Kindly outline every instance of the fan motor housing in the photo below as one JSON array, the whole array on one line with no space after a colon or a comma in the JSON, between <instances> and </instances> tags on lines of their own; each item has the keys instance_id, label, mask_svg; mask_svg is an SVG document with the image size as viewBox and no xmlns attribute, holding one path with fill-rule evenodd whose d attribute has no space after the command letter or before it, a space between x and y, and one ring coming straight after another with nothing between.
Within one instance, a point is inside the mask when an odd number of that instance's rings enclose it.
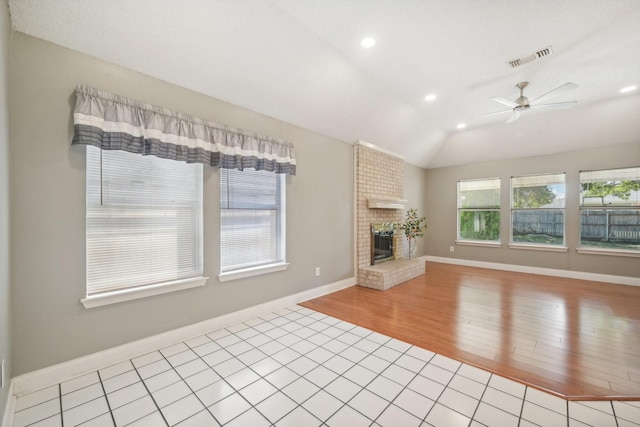
<instances>
[{"instance_id":1,"label":"fan motor housing","mask_svg":"<svg viewBox=\"0 0 640 427\"><path fill-rule=\"evenodd\" d=\"M516 99L515 103L519 104L512 110L516 111L525 111L529 109L530 109L529 101L528 98L523 95L523 90L528 86L528 82L521 82L515 85L520 91L520 97Z\"/></svg>"},{"instance_id":2,"label":"fan motor housing","mask_svg":"<svg viewBox=\"0 0 640 427\"><path fill-rule=\"evenodd\" d=\"M518 105L519 106L514 107L514 111L524 111L530 109L529 101L527 97L521 96L515 101Z\"/></svg>"}]
</instances>

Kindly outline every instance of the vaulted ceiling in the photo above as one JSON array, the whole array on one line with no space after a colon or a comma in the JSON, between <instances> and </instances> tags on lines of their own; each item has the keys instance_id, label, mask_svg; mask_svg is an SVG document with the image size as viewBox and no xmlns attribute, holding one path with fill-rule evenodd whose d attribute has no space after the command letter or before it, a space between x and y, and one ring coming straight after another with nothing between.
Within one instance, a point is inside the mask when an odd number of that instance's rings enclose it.
<instances>
[{"instance_id":1,"label":"vaulted ceiling","mask_svg":"<svg viewBox=\"0 0 640 427\"><path fill-rule=\"evenodd\" d=\"M178 0L9 0L13 29L349 143L363 140L403 155L409 163L427 168L547 154L618 144L640 143L640 90L620 94L620 88L640 84L640 0ZM569 81L580 87L559 94L547 102L579 101L571 109L526 111L516 122L505 124L510 112L490 117L486 114L510 108L491 100L492 96L515 100L519 95L516 83L528 80L525 96L534 99ZM551 45L553 53L514 68L507 61L526 57ZM360 45L365 36L376 40L370 49ZM437 95L434 101L424 100L429 93Z\"/></svg>"}]
</instances>

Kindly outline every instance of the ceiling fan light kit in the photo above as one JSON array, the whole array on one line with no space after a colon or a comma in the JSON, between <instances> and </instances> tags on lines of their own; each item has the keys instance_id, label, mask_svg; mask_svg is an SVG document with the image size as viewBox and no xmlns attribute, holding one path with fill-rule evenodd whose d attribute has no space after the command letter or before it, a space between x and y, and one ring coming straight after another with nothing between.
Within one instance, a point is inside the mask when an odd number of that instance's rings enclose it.
<instances>
[{"instance_id":1,"label":"ceiling fan light kit","mask_svg":"<svg viewBox=\"0 0 640 427\"><path fill-rule=\"evenodd\" d=\"M520 91L520 96L514 101L501 97L496 97L490 98L494 101L507 106L511 109L488 114L485 116L491 116L510 112L512 113L506 123L510 123L518 119L522 113L531 109L564 109L572 107L578 101L572 101L546 104L542 103L561 93L578 88L576 83L568 82L537 98L531 101L523 94L524 90L529 84L529 82L520 82L514 86Z\"/></svg>"}]
</instances>

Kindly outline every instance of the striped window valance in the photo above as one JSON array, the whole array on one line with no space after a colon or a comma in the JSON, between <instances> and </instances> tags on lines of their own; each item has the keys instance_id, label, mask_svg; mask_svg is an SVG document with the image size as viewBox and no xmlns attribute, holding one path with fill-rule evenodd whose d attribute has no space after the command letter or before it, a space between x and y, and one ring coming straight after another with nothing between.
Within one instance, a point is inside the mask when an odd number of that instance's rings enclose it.
<instances>
[{"instance_id":1,"label":"striped window valance","mask_svg":"<svg viewBox=\"0 0 640 427\"><path fill-rule=\"evenodd\" d=\"M78 86L76 90L76 103L74 113L74 135L72 144L82 144L95 146L105 150L119 150L192 163L202 163L221 168L242 170L251 168L285 174L296 175L296 165L293 144L266 136L248 132L183 114L85 86Z\"/></svg>"}]
</instances>

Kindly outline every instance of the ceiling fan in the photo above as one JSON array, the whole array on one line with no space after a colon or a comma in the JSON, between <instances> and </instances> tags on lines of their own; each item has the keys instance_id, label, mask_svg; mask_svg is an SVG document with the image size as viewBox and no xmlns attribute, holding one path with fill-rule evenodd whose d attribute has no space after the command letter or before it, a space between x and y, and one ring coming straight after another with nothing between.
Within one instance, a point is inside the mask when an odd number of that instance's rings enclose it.
<instances>
[{"instance_id":1,"label":"ceiling fan","mask_svg":"<svg viewBox=\"0 0 640 427\"><path fill-rule=\"evenodd\" d=\"M577 88L577 84L570 82L566 83L531 101L523 95L523 90L528 86L529 82L520 82L514 86L520 90L520 96L514 101L501 97L493 97L492 100L509 107L510 109L487 114L486 116L492 116L510 112L512 113L506 123L510 123L516 120L520 117L521 112L533 109L564 109L569 108L577 103L577 101L572 101L556 103L544 104L541 103L559 94L569 90Z\"/></svg>"}]
</instances>

